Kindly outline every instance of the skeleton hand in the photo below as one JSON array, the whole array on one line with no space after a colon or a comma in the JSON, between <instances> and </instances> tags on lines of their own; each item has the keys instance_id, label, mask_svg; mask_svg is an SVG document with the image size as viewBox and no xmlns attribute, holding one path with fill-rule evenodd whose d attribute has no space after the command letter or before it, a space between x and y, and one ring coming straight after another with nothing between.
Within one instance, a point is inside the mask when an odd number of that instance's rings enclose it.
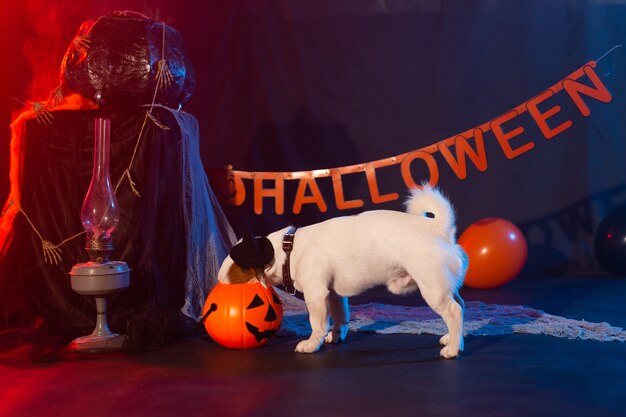
<instances>
[{"instance_id":1,"label":"skeleton hand","mask_svg":"<svg viewBox=\"0 0 626 417\"><path fill-rule=\"evenodd\" d=\"M91 40L87 37L89 36L77 36L72 41L74 45L79 51L84 52L88 51L90 49L91 45Z\"/></svg>"},{"instance_id":2,"label":"skeleton hand","mask_svg":"<svg viewBox=\"0 0 626 417\"><path fill-rule=\"evenodd\" d=\"M51 92L51 93L48 100L48 105L52 107L52 108L56 107L63 102L64 96L63 97L62 87L60 86Z\"/></svg>"},{"instance_id":3,"label":"skeleton hand","mask_svg":"<svg viewBox=\"0 0 626 417\"><path fill-rule=\"evenodd\" d=\"M52 124L54 117L50 111L50 107L40 102L31 102L27 102L30 104L33 111L35 115L37 122L44 125L48 125Z\"/></svg>"},{"instance_id":4,"label":"skeleton hand","mask_svg":"<svg viewBox=\"0 0 626 417\"><path fill-rule=\"evenodd\" d=\"M44 259L46 263L57 265L61 262L61 255L62 250L54 245L50 242L46 240L42 240L42 246L44 255Z\"/></svg>"},{"instance_id":5,"label":"skeleton hand","mask_svg":"<svg viewBox=\"0 0 626 417\"><path fill-rule=\"evenodd\" d=\"M157 71L156 75L157 87L160 89L164 89L169 88L173 80L173 76L169 68L166 60L162 59L157 62Z\"/></svg>"}]
</instances>

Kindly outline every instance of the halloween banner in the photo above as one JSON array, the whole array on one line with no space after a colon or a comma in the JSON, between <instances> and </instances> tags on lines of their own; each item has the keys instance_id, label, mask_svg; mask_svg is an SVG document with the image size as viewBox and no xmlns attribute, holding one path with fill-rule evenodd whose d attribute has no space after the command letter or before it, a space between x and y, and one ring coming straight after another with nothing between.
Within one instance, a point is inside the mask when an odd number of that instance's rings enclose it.
<instances>
[{"instance_id":1,"label":"halloween banner","mask_svg":"<svg viewBox=\"0 0 626 417\"><path fill-rule=\"evenodd\" d=\"M524 136L525 129L518 119L526 111L545 139L550 140L574 126L574 120L556 116L562 111L561 103L566 100L574 105L580 115L589 118L591 111L587 103L591 100L609 104L613 97L595 71L598 60L587 63L536 96L490 121L427 146L398 155L348 166L291 172L252 172L236 170L231 165L223 169L207 169L210 180L218 196L223 203L238 206L244 204L247 198L253 198L255 214L262 214L264 199L273 200L276 214L283 214L287 209L298 215L305 205L315 205L320 212L325 212L330 201L340 210L359 208L365 204L363 198L347 198L342 180L349 175L364 175L369 189L369 199L374 205L400 199L400 192L381 192L377 180L377 170L394 166L399 170L405 186L409 188L419 187L421 183L427 182L434 186L438 183L440 175L440 163L445 162L459 179L466 179L469 163L483 173L489 168L485 140L495 140L507 160L511 160L533 150L536 139ZM285 181L298 181L297 188L293 202L286 208L285 193ZM333 196L323 196L316 181L328 177L332 183ZM426 178L414 178L411 168L420 163L427 173ZM247 195L244 181L252 181L252 196ZM439 162L434 156L440 154Z\"/></svg>"}]
</instances>

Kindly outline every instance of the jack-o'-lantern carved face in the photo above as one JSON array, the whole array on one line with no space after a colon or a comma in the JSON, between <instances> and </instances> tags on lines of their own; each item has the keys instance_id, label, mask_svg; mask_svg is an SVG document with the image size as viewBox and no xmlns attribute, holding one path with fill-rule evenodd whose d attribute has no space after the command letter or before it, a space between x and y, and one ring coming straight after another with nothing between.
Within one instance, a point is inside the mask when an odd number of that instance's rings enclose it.
<instances>
[{"instance_id":1,"label":"jack-o'-lantern carved face","mask_svg":"<svg viewBox=\"0 0 626 417\"><path fill-rule=\"evenodd\" d=\"M226 284L218 283L208 296L203 309L204 323L206 330L213 339L222 346L239 349L246 349L262 346L277 332L282 322L283 312L282 306L279 298L271 287L265 288L258 282L251 282L243 284Z\"/></svg>"}]
</instances>

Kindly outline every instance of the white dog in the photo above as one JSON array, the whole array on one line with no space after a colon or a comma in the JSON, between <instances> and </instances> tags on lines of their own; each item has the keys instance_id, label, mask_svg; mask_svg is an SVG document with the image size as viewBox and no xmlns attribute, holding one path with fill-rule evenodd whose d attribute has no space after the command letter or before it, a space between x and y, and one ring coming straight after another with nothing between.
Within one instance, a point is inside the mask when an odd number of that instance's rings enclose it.
<instances>
[{"instance_id":1,"label":"white dog","mask_svg":"<svg viewBox=\"0 0 626 417\"><path fill-rule=\"evenodd\" d=\"M264 242L273 247L274 251L257 265L256 273L273 285L284 284L284 273L293 276L293 287L303 293L308 310L312 333L310 337L297 345L296 351L310 353L318 351L323 343L335 343L345 339L348 329L349 315L347 297L356 295L374 286L385 285L393 294L406 294L419 290L425 301L446 323L449 332L439 339L444 346L440 353L443 358L455 358L463 348L463 315L464 303L458 293L467 269L467 256L455 239L456 228L454 211L450 203L437 189L425 185L420 189L415 189L406 203L406 213L386 210L369 211L353 216L340 217L298 229L291 237L293 241L292 249L283 246L289 227L270 234ZM220 282L230 283L241 271L229 255L217 275ZM329 333L329 314L334 324ZM283 267L289 258L287 272Z\"/></svg>"}]
</instances>

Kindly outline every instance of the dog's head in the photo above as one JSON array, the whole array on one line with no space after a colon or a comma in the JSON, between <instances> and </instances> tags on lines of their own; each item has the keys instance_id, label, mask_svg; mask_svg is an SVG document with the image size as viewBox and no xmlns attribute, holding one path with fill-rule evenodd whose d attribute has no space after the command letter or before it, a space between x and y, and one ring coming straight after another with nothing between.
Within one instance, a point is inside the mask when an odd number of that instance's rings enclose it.
<instances>
[{"instance_id":1,"label":"dog's head","mask_svg":"<svg viewBox=\"0 0 626 417\"><path fill-rule=\"evenodd\" d=\"M266 265L262 267L244 268L238 264L228 255L222 264L217 274L217 280L223 284L243 284L255 278L260 281L263 282L267 280L273 283L273 280L269 279L267 273L274 265L274 257Z\"/></svg>"},{"instance_id":2,"label":"dog's head","mask_svg":"<svg viewBox=\"0 0 626 417\"><path fill-rule=\"evenodd\" d=\"M251 245L249 241L245 244L246 236L242 239L232 248L230 253L224 260L219 270L217 280L222 283L235 284L248 282L255 277L261 282L263 278L274 285L278 285L282 283L282 265L285 259L285 255L282 249L282 237L287 229L282 230L275 232L266 237L259 237L255 238L259 245Z\"/></svg>"}]
</instances>

